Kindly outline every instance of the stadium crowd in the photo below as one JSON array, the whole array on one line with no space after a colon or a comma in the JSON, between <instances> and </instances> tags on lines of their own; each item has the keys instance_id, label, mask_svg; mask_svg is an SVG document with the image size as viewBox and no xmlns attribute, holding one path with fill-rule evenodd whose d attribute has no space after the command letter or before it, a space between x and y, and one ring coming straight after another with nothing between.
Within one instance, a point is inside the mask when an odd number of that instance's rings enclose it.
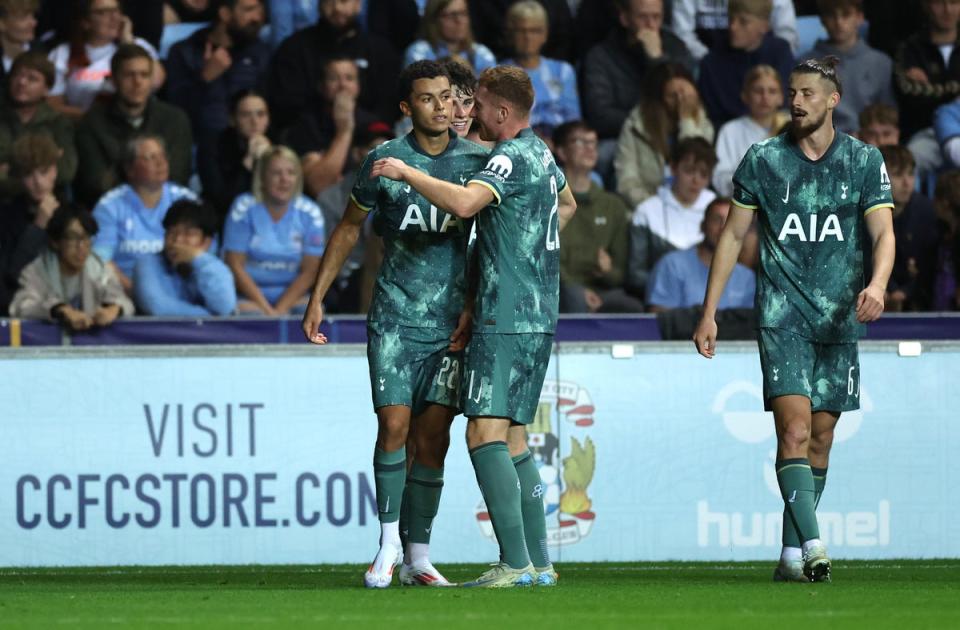
<instances>
[{"instance_id":1,"label":"stadium crowd","mask_svg":"<svg viewBox=\"0 0 960 630\"><path fill-rule=\"evenodd\" d=\"M370 149L409 130L396 107L396 80L401 67L416 60L453 58L477 73L498 63L516 64L530 75L537 95L530 126L551 146L576 196L579 211L564 232L561 259L561 312L659 312L700 304L716 240L729 208L733 172L750 145L777 134L787 122L785 84L793 64L808 57L838 56L844 94L834 119L838 129L881 147L893 189L897 255L887 297L887 311L958 310L960 301L956 280L960 261L960 0L351 0L0 0L0 315L52 319L76 331L135 315L293 314L302 311L327 240L342 215L357 170ZM362 240L328 297L328 312L365 313L382 250L373 221L368 221ZM749 239L723 303L733 308L751 306L758 253L755 236Z\"/></svg>"}]
</instances>

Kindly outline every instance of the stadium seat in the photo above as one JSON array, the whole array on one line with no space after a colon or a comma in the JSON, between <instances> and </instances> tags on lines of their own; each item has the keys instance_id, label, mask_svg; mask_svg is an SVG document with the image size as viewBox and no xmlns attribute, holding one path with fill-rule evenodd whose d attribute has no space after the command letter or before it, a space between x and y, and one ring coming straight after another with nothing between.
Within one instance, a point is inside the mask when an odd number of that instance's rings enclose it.
<instances>
[{"instance_id":1,"label":"stadium seat","mask_svg":"<svg viewBox=\"0 0 960 630\"><path fill-rule=\"evenodd\" d=\"M172 46L178 42L187 38L195 32L209 25L209 22L189 22L185 23L169 24L164 27L161 39L159 54L161 59L166 59Z\"/></svg>"}]
</instances>

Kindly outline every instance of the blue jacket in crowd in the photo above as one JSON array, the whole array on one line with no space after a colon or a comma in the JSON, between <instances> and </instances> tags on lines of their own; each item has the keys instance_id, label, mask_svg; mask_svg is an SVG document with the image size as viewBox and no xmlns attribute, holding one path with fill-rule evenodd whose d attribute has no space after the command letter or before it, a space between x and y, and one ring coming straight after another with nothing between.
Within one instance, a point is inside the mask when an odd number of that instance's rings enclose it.
<instances>
[{"instance_id":1,"label":"blue jacket in crowd","mask_svg":"<svg viewBox=\"0 0 960 630\"><path fill-rule=\"evenodd\" d=\"M227 265L210 252L205 252L192 261L189 276L183 276L168 260L164 254L160 253L141 257L137 262L134 275L134 287L137 306L144 314L166 316L220 316L232 314L236 307L237 299L234 278Z\"/></svg>"}]
</instances>

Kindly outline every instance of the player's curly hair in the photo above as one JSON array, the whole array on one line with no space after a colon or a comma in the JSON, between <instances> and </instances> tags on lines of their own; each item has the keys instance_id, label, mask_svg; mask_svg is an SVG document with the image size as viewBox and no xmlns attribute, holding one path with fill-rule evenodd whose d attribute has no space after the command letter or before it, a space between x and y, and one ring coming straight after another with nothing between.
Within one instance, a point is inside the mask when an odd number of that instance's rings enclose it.
<instances>
[{"instance_id":1,"label":"player's curly hair","mask_svg":"<svg viewBox=\"0 0 960 630\"><path fill-rule=\"evenodd\" d=\"M459 57L448 57L440 60L446 70L450 80L451 86L458 88L464 93L469 96L473 95L476 90L477 84L477 78L472 68L467 61Z\"/></svg>"},{"instance_id":2,"label":"player's curly hair","mask_svg":"<svg viewBox=\"0 0 960 630\"><path fill-rule=\"evenodd\" d=\"M805 60L794 67L791 74L816 74L833 84L838 94L842 95L843 92L841 82L836 69L840 62L838 57L832 55L828 55L819 59L813 58Z\"/></svg>"},{"instance_id":3,"label":"player's curly hair","mask_svg":"<svg viewBox=\"0 0 960 630\"><path fill-rule=\"evenodd\" d=\"M438 77L446 77L449 81L450 77L445 65L437 61L431 60L421 60L412 63L402 70L398 79L399 85L399 101L407 101L411 97L414 81L421 79L430 79Z\"/></svg>"}]
</instances>

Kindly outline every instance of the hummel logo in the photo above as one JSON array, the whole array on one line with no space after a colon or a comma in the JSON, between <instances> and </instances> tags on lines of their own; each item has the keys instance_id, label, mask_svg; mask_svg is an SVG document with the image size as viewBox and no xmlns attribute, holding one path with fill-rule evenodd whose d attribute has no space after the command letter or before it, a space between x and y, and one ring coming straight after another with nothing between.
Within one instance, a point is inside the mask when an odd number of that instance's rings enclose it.
<instances>
[{"instance_id":1,"label":"hummel logo","mask_svg":"<svg viewBox=\"0 0 960 630\"><path fill-rule=\"evenodd\" d=\"M385 389L384 385L385 381L385 378L379 378L380 387L379 388L380 391L384 391Z\"/></svg>"},{"instance_id":2,"label":"hummel logo","mask_svg":"<svg viewBox=\"0 0 960 630\"><path fill-rule=\"evenodd\" d=\"M785 197L781 200L785 203L787 203L789 199L790 191L790 182L788 179L788 183Z\"/></svg>"},{"instance_id":3,"label":"hummel logo","mask_svg":"<svg viewBox=\"0 0 960 630\"><path fill-rule=\"evenodd\" d=\"M841 196L841 200L845 200L847 198L847 194L848 186L845 184L841 184L842 195Z\"/></svg>"},{"instance_id":4,"label":"hummel logo","mask_svg":"<svg viewBox=\"0 0 960 630\"><path fill-rule=\"evenodd\" d=\"M796 498L797 491L795 490L794 490L788 500L789 503L794 503Z\"/></svg>"}]
</instances>

